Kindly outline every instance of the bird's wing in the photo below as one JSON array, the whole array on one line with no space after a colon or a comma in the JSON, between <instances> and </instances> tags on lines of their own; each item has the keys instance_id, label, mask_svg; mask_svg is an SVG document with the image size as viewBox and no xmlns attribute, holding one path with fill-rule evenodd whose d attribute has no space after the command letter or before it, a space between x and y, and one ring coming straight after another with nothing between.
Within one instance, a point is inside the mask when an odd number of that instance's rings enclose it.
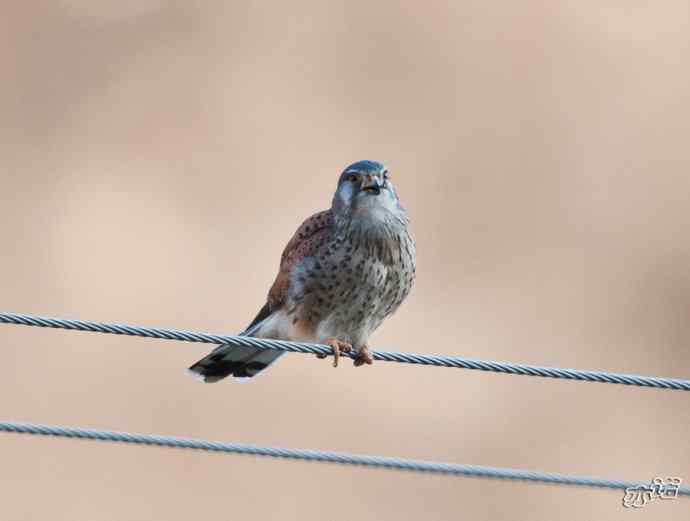
<instances>
[{"instance_id":1,"label":"bird's wing","mask_svg":"<svg viewBox=\"0 0 690 521\"><path fill-rule=\"evenodd\" d=\"M272 286L265 304L251 323L240 335L252 336L261 326L262 322L281 307L285 301L290 284L292 268L303 258L317 254L320 248L327 244L333 222L330 210L315 214L303 222L287 245L282 255L279 272ZM189 368L190 373L205 382L216 382L230 375L237 377L253 377L285 353L278 351L247 346L230 346L225 344L219 346L212 352Z\"/></svg>"},{"instance_id":2,"label":"bird's wing","mask_svg":"<svg viewBox=\"0 0 690 521\"><path fill-rule=\"evenodd\" d=\"M294 266L305 257L315 254L325 243L330 229L333 224L333 217L330 210L324 210L313 215L305 220L300 226L285 247L280 258L280 268L268 294L267 301L244 331L243 333L250 335L252 328L267 318L282 305L290 287L290 274Z\"/></svg>"},{"instance_id":3,"label":"bird's wing","mask_svg":"<svg viewBox=\"0 0 690 521\"><path fill-rule=\"evenodd\" d=\"M280 307L284 303L290 286L292 269L304 258L315 255L320 249L326 245L333 226L333 218L331 210L326 210L314 214L303 222L289 242L282 253L279 271L268 295L267 303L257 317L261 317L265 313L264 317Z\"/></svg>"},{"instance_id":4,"label":"bird's wing","mask_svg":"<svg viewBox=\"0 0 690 521\"><path fill-rule=\"evenodd\" d=\"M304 221L287 244L281 256L279 271L269 291L267 301L246 329L245 332L251 335L252 328L268 317L283 304L289 290L292 270L303 258L314 255L318 250L326 244L333 223L332 210L324 210L311 216Z\"/></svg>"}]
</instances>

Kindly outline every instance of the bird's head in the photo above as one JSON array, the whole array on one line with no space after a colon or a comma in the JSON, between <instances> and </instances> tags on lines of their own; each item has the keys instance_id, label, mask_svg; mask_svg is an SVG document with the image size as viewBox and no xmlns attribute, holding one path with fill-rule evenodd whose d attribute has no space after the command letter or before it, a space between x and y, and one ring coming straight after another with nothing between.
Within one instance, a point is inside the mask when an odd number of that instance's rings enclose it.
<instances>
[{"instance_id":1,"label":"bird's head","mask_svg":"<svg viewBox=\"0 0 690 521\"><path fill-rule=\"evenodd\" d=\"M372 219L384 219L390 214L396 215L404 212L401 207L391 179L387 169L383 164L375 161L363 160L352 164L345 169L340 176L333 200L333 211L337 217Z\"/></svg>"}]
</instances>

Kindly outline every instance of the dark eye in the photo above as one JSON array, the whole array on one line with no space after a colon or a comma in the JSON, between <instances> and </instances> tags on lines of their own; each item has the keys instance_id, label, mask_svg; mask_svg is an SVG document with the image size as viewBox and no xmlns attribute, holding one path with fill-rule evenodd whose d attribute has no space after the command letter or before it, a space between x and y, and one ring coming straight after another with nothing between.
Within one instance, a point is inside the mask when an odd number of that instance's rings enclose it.
<instances>
[{"instance_id":1,"label":"dark eye","mask_svg":"<svg viewBox=\"0 0 690 521\"><path fill-rule=\"evenodd\" d=\"M383 178L384 180L388 180L389 178L389 174L387 170L386 169L383 173Z\"/></svg>"},{"instance_id":2,"label":"dark eye","mask_svg":"<svg viewBox=\"0 0 690 521\"><path fill-rule=\"evenodd\" d=\"M352 182L358 182L359 180L359 175L357 174L351 173L353 174L349 174L346 178L347 181Z\"/></svg>"}]
</instances>

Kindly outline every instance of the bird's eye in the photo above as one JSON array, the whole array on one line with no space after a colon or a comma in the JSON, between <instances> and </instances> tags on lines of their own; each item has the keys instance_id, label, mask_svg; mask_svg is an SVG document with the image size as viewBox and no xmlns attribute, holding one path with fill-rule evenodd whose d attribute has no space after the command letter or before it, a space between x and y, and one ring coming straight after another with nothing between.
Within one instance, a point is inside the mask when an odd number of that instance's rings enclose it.
<instances>
[{"instance_id":1,"label":"bird's eye","mask_svg":"<svg viewBox=\"0 0 690 521\"><path fill-rule=\"evenodd\" d=\"M389 174L387 170L386 169L383 173L383 178L384 180L388 180L389 178Z\"/></svg>"},{"instance_id":2,"label":"bird's eye","mask_svg":"<svg viewBox=\"0 0 690 521\"><path fill-rule=\"evenodd\" d=\"M359 177L357 174L351 173L353 174L349 174L346 178L347 181L352 182L357 182L359 181Z\"/></svg>"}]
</instances>

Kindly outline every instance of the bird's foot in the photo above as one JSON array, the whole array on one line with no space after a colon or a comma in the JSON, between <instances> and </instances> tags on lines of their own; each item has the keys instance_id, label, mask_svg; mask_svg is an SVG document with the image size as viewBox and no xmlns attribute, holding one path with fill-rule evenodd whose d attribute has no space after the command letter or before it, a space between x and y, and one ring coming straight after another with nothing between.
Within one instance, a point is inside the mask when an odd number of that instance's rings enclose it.
<instances>
[{"instance_id":1,"label":"bird's foot","mask_svg":"<svg viewBox=\"0 0 690 521\"><path fill-rule=\"evenodd\" d=\"M365 364L370 365L373 363L373 357L367 345L362 345L357 355L354 360L354 366L357 367L361 366Z\"/></svg>"},{"instance_id":2,"label":"bird's foot","mask_svg":"<svg viewBox=\"0 0 690 521\"><path fill-rule=\"evenodd\" d=\"M328 345L332 348L333 352L334 359L333 363L333 367L337 367L341 353L349 353L352 349L352 345L346 342L339 340L335 338L328 338L321 343ZM329 355L325 354L317 354L316 356L321 359L325 358Z\"/></svg>"}]
</instances>

